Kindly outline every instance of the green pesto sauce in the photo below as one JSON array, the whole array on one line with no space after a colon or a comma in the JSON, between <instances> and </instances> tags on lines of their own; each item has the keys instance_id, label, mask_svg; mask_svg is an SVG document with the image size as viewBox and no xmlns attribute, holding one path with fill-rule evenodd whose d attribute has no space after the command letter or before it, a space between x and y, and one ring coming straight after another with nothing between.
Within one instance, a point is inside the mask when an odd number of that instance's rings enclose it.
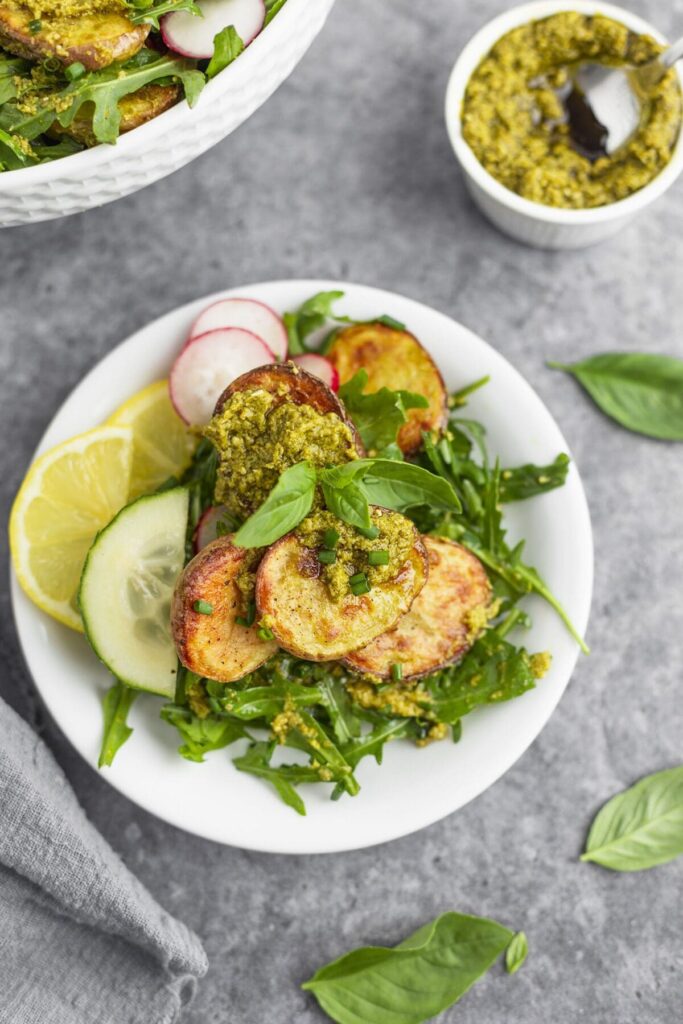
<instances>
[{"instance_id":1,"label":"green pesto sauce","mask_svg":"<svg viewBox=\"0 0 683 1024\"><path fill-rule=\"evenodd\" d=\"M320 575L327 585L333 600L339 601L350 592L349 580L352 575L364 572L371 587L387 582L394 578L408 558L415 541L415 529L412 523L401 514L383 509L371 509L371 520L380 531L378 537L372 540L365 537L357 530L340 520L328 510L316 510L300 524L296 532L299 539L305 547L319 551L324 545L325 530L335 530L340 536L335 549L337 556L336 563L322 565ZM371 566L368 561L368 554L373 551L388 551L389 564L381 566Z\"/></svg>"},{"instance_id":2,"label":"green pesto sauce","mask_svg":"<svg viewBox=\"0 0 683 1024\"><path fill-rule=\"evenodd\" d=\"M633 33L622 24L605 16L588 16L569 11L518 27L502 37L472 74L465 93L462 114L463 136L484 168L504 186L527 199L550 206L569 208L594 208L623 199L650 183L670 161L681 126L681 92L676 71L670 71L655 89L638 132L614 154L592 161L572 148L564 107L557 91L568 83L574 67L584 61L615 65L647 63L663 49L653 38Z\"/></svg>"},{"instance_id":3,"label":"green pesto sauce","mask_svg":"<svg viewBox=\"0 0 683 1024\"><path fill-rule=\"evenodd\" d=\"M285 469L306 460L316 467L341 464L357 457L353 436L350 429L335 413L321 414L310 406L294 404L261 389L235 393L220 413L211 420L203 432L219 452L219 462L215 498L216 504L225 504L230 512L240 519L246 519L263 503Z\"/></svg>"}]
</instances>

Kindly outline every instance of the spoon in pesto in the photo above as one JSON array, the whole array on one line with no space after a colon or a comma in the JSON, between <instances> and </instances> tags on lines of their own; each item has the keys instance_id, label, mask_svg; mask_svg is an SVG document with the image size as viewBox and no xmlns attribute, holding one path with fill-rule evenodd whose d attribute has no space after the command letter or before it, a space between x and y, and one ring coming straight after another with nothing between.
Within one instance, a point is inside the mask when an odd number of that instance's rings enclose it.
<instances>
[{"instance_id":1,"label":"spoon in pesto","mask_svg":"<svg viewBox=\"0 0 683 1024\"><path fill-rule=\"evenodd\" d=\"M570 135L577 148L592 159L612 154L627 142L640 126L649 98L656 87L677 60L683 57L683 38L650 61L638 66L626 65L618 67L589 63L581 65L574 75L571 89L565 99Z\"/></svg>"}]
</instances>

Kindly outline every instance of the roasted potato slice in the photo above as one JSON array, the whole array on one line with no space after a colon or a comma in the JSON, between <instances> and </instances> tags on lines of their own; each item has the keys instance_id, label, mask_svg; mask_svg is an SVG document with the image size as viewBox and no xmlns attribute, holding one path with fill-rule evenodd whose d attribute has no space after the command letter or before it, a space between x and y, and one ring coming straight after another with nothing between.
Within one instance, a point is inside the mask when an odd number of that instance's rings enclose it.
<instances>
[{"instance_id":1,"label":"roasted potato slice","mask_svg":"<svg viewBox=\"0 0 683 1024\"><path fill-rule=\"evenodd\" d=\"M140 50L150 31L150 25L134 25L121 13L124 8L114 0L110 5L102 5L102 12L76 15L45 15L37 19L30 9L13 2L0 4L0 46L12 53L33 60L56 58L65 66L79 61L88 70L96 70L117 61L126 60ZM39 19L41 26L38 32L32 32L29 26Z\"/></svg>"},{"instance_id":2,"label":"roasted potato slice","mask_svg":"<svg viewBox=\"0 0 683 1024\"><path fill-rule=\"evenodd\" d=\"M398 443L404 453L409 454L419 449L423 430L437 431L445 427L447 410L447 392L441 375L432 359L417 339L406 331L397 330L378 323L354 325L342 330L336 337L327 355L337 370L342 384L350 380L359 369L365 369L368 375L366 393L376 391L385 386L394 390L407 390L423 395L429 402L429 407L407 410L408 420L401 428L398 435Z\"/></svg>"},{"instance_id":3,"label":"roasted potato slice","mask_svg":"<svg viewBox=\"0 0 683 1024\"><path fill-rule=\"evenodd\" d=\"M219 414L224 406L235 393L241 391L263 390L279 397L281 402L287 401L299 405L308 405L323 415L334 412L351 430L360 456L364 456L365 452L361 440L342 403L334 393L321 379L292 363L267 365L244 373L229 385L219 398L213 414Z\"/></svg>"},{"instance_id":4,"label":"roasted potato slice","mask_svg":"<svg viewBox=\"0 0 683 1024\"><path fill-rule=\"evenodd\" d=\"M271 547L264 557L257 572L256 601L259 614L274 634L279 645L294 655L313 661L333 661L366 644L395 623L409 608L427 580L428 566L426 550L416 530L415 542L409 556L394 578L388 582L374 586L370 592L361 596L347 595L337 602L333 601L325 582L319 578L320 566L315 552L303 546L294 533L288 534Z\"/></svg>"},{"instance_id":5,"label":"roasted potato slice","mask_svg":"<svg viewBox=\"0 0 683 1024\"><path fill-rule=\"evenodd\" d=\"M175 104L181 96L181 88L176 85L156 85L152 84L144 87L136 92L122 98L117 104L121 116L120 133L125 133L149 121ZM97 142L92 130L92 113L87 109L91 104L84 104L70 125L65 128L56 123L50 128L49 135L54 138L66 135L87 146L95 146Z\"/></svg>"},{"instance_id":6,"label":"roasted potato slice","mask_svg":"<svg viewBox=\"0 0 683 1024\"><path fill-rule=\"evenodd\" d=\"M379 636L367 646L348 655L343 662L354 671L381 679L390 679L392 664L402 664L404 680L415 679L435 671L460 659L471 646L486 621L486 610L491 600L491 586L484 567L477 557L460 545L444 538L423 536L429 560L429 576L426 584L408 611L393 628Z\"/></svg>"},{"instance_id":7,"label":"roasted potato slice","mask_svg":"<svg viewBox=\"0 0 683 1024\"><path fill-rule=\"evenodd\" d=\"M174 591L171 614L172 633L179 659L192 672L220 682L232 682L255 670L277 650L276 642L260 640L256 627L247 627L237 624L236 617L244 615L242 594L237 585L236 579L248 555L246 549L234 547L230 536L223 536L210 543L197 554L184 569ZM197 602L203 602L212 608L210 615L197 610Z\"/></svg>"}]
</instances>

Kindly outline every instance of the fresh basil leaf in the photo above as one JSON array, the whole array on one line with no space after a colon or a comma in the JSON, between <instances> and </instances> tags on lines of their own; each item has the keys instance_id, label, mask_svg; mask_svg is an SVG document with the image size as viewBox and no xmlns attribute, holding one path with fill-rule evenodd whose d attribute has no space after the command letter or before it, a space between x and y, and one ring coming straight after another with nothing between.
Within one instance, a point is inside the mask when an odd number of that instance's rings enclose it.
<instances>
[{"instance_id":1,"label":"fresh basil leaf","mask_svg":"<svg viewBox=\"0 0 683 1024\"><path fill-rule=\"evenodd\" d=\"M683 441L683 360L672 357L645 353L606 353L569 365L551 362L547 366L570 373L581 383L604 413L631 431L662 440Z\"/></svg>"},{"instance_id":2,"label":"fresh basil leaf","mask_svg":"<svg viewBox=\"0 0 683 1024\"><path fill-rule=\"evenodd\" d=\"M591 827L582 861L591 861L611 870L626 872L645 870L670 861L683 854L683 765L647 776L628 789L618 794L601 808Z\"/></svg>"},{"instance_id":3,"label":"fresh basil leaf","mask_svg":"<svg viewBox=\"0 0 683 1024\"><path fill-rule=\"evenodd\" d=\"M302 304L298 311L285 313L283 319L288 335L289 343L288 347L289 355L298 355L310 351L305 342L307 337L325 325L328 319L333 318L332 307L336 301L344 296L344 291L331 291L318 293Z\"/></svg>"},{"instance_id":4,"label":"fresh basil leaf","mask_svg":"<svg viewBox=\"0 0 683 1024\"><path fill-rule=\"evenodd\" d=\"M213 55L206 69L206 77L210 80L235 60L244 51L244 44L234 27L230 25L222 29L214 38L214 50Z\"/></svg>"},{"instance_id":5,"label":"fresh basil leaf","mask_svg":"<svg viewBox=\"0 0 683 1024\"><path fill-rule=\"evenodd\" d=\"M301 462L284 471L266 500L246 521L235 534L234 541L235 545L247 548L264 547L271 544L295 528L310 512L314 498L316 482L316 470L309 462Z\"/></svg>"},{"instance_id":6,"label":"fresh basil leaf","mask_svg":"<svg viewBox=\"0 0 683 1024\"><path fill-rule=\"evenodd\" d=\"M178 752L187 760L200 763L204 761L204 755L209 752L224 748L239 739L249 735L239 721L212 715L202 718L193 713L186 707L179 707L175 705L165 705L161 710L161 717L170 724L176 727L184 741Z\"/></svg>"},{"instance_id":7,"label":"fresh basil leaf","mask_svg":"<svg viewBox=\"0 0 683 1024\"><path fill-rule=\"evenodd\" d=\"M515 934L507 948L505 956L506 971L510 974L514 974L521 968L525 961L528 954L528 942L524 932L520 931Z\"/></svg>"},{"instance_id":8,"label":"fresh basil leaf","mask_svg":"<svg viewBox=\"0 0 683 1024\"><path fill-rule=\"evenodd\" d=\"M461 503L452 485L447 481L415 464L388 459L375 459L373 460L357 460L362 464L367 463L368 467L359 484L370 504L380 505L398 511L403 511L411 507L421 505L429 505L436 509L457 512L461 511Z\"/></svg>"},{"instance_id":9,"label":"fresh basil leaf","mask_svg":"<svg viewBox=\"0 0 683 1024\"><path fill-rule=\"evenodd\" d=\"M323 481L321 485L326 508L340 519L352 526L363 529L369 528L372 524L370 516L368 499L359 485L351 482L342 487L336 488Z\"/></svg>"},{"instance_id":10,"label":"fresh basil leaf","mask_svg":"<svg viewBox=\"0 0 683 1024\"><path fill-rule=\"evenodd\" d=\"M540 466L529 464L512 468L502 469L500 476L500 485L499 500L503 503L524 500L563 486L566 481L571 459L564 453L558 455L552 464L545 466Z\"/></svg>"},{"instance_id":11,"label":"fresh basil leaf","mask_svg":"<svg viewBox=\"0 0 683 1024\"><path fill-rule=\"evenodd\" d=\"M419 930L395 948L366 947L355 950L319 970L302 988L313 992L323 1010L338 1024L421 1024L459 1000L491 966L508 945L514 935L510 930L491 920L448 912Z\"/></svg>"},{"instance_id":12,"label":"fresh basil leaf","mask_svg":"<svg viewBox=\"0 0 683 1024\"><path fill-rule=\"evenodd\" d=\"M342 400L360 434L364 445L370 451L377 451L395 442L399 430L408 419L407 410L413 408L428 408L429 402L424 396L407 391L393 391L386 387L371 393L363 394L368 381L367 370L361 369L339 389L339 396Z\"/></svg>"},{"instance_id":13,"label":"fresh basil leaf","mask_svg":"<svg viewBox=\"0 0 683 1024\"><path fill-rule=\"evenodd\" d=\"M98 762L98 767L111 766L116 754L121 747L129 738L133 730L127 725L127 716L138 692L117 680L107 692L103 700L103 710L104 720L103 737Z\"/></svg>"}]
</instances>

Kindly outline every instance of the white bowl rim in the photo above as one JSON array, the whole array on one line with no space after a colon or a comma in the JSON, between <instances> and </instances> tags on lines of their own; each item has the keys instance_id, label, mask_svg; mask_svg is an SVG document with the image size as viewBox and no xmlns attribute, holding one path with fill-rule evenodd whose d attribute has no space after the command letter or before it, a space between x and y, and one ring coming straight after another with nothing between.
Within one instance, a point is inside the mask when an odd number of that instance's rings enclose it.
<instances>
[{"instance_id":1,"label":"white bowl rim","mask_svg":"<svg viewBox=\"0 0 683 1024\"><path fill-rule=\"evenodd\" d=\"M624 199L603 206L577 210L549 206L523 198L500 183L481 164L462 136L460 111L466 85L472 73L498 39L512 29L528 22L566 11L588 14L603 14L642 34L648 34L664 44L669 40L648 22L624 8L597 0L532 0L508 10L488 22L473 36L457 58L450 74L445 96L445 113L447 132L456 157L464 170L484 192L499 203L538 222L573 226L608 222L635 214L663 195L683 171L683 125L671 159L664 169L647 185ZM679 69L678 74L683 90L683 70Z\"/></svg>"},{"instance_id":2,"label":"white bowl rim","mask_svg":"<svg viewBox=\"0 0 683 1024\"><path fill-rule=\"evenodd\" d=\"M277 15L255 38L237 59L213 79L205 84L197 104L191 109L184 98L172 107L139 127L120 136L114 144L101 144L72 155L30 167L4 172L0 176L0 195L21 193L24 188L66 177L72 180L84 180L99 168L115 160L120 155L150 148L145 144L154 139L162 145L168 145L165 138L181 128L189 118L201 116L201 106L218 101L227 92L251 75L257 74L260 61L270 50L284 43L289 34L290 27L305 8L314 5L318 0L287 0Z\"/></svg>"}]
</instances>

